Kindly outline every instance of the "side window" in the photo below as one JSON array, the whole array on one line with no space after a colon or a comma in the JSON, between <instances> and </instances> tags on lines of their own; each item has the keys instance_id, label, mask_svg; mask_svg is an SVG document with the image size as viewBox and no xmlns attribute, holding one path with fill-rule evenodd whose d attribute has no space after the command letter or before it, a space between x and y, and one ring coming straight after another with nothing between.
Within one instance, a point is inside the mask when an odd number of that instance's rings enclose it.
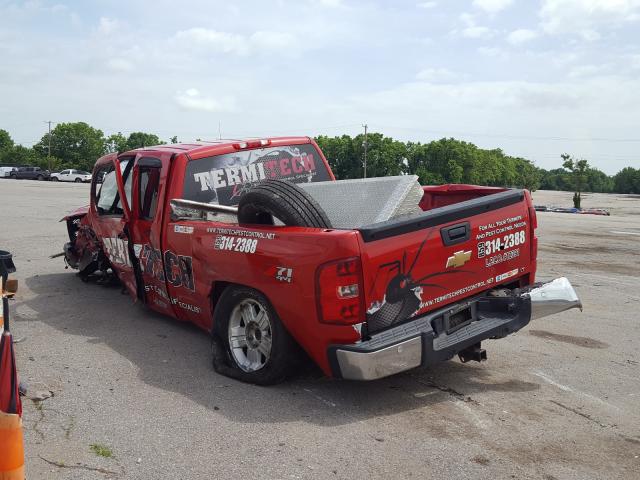
<instances>
[{"instance_id":1,"label":"side window","mask_svg":"<svg viewBox=\"0 0 640 480\"><path fill-rule=\"evenodd\" d=\"M119 206L119 198L117 186L115 169L113 165L108 165L99 169L96 173L96 180L94 201L99 215L111 215L122 214L122 210Z\"/></svg>"},{"instance_id":2,"label":"side window","mask_svg":"<svg viewBox=\"0 0 640 480\"><path fill-rule=\"evenodd\" d=\"M140 167L139 176L139 188L138 197L139 201L138 212L139 218L150 220L154 218L157 206L159 185L160 169L158 168L146 167Z\"/></svg>"}]
</instances>

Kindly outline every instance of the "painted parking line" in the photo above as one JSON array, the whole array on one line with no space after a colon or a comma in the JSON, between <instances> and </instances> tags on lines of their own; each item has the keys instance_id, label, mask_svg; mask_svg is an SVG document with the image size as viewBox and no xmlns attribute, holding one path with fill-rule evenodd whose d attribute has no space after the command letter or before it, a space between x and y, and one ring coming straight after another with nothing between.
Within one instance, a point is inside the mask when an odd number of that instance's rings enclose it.
<instances>
[{"instance_id":1,"label":"painted parking line","mask_svg":"<svg viewBox=\"0 0 640 480\"><path fill-rule=\"evenodd\" d=\"M567 385L564 385L556 381L550 377L551 376L540 371L535 370L528 372L540 378L549 384L563 391L572 393L575 395L583 397L591 400L602 405L612 408L616 410L621 410L618 406L612 404L604 400L590 394L581 391Z\"/></svg>"},{"instance_id":2,"label":"painted parking line","mask_svg":"<svg viewBox=\"0 0 640 480\"><path fill-rule=\"evenodd\" d=\"M617 231L610 231L610 233L625 235L636 235L640 236L640 232L635 232Z\"/></svg>"}]
</instances>

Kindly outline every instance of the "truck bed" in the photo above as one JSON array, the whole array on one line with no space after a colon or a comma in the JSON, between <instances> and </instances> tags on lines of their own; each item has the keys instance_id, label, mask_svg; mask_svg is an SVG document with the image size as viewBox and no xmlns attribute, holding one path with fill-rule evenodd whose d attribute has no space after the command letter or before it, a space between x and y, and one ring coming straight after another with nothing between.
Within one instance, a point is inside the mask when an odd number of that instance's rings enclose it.
<instances>
[{"instance_id":1,"label":"truck bed","mask_svg":"<svg viewBox=\"0 0 640 480\"><path fill-rule=\"evenodd\" d=\"M414 317L497 287L505 285L522 287L534 282L536 245L534 233L535 216L527 190L510 190L468 186L450 195L446 185L437 190L427 191L428 200L420 203L429 209L425 211L358 228L363 267L367 324L370 333L400 324Z\"/></svg>"}]
</instances>

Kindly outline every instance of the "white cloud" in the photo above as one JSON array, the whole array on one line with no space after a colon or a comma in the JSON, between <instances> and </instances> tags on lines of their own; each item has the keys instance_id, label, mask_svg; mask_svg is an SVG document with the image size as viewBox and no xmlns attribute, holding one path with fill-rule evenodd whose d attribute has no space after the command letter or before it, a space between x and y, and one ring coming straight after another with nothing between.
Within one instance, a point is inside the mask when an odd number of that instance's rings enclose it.
<instances>
[{"instance_id":1,"label":"white cloud","mask_svg":"<svg viewBox=\"0 0 640 480\"><path fill-rule=\"evenodd\" d=\"M529 82L523 81L500 81L490 82L474 81L463 83L445 83L435 84L423 82L414 82L401 85L395 88L368 95L369 103L379 110L399 112L406 111L411 117L415 111L429 111L432 107L435 111L446 110L446 105L456 109L479 113L487 110L500 111L506 109L510 110L525 107L531 109L554 110L569 108L579 108L592 94L586 86Z\"/></svg>"},{"instance_id":2,"label":"white cloud","mask_svg":"<svg viewBox=\"0 0 640 480\"><path fill-rule=\"evenodd\" d=\"M241 35L225 32L221 32L204 28L196 27L186 30L180 31L175 34L174 38L180 41L192 42L198 45L212 50L213 51L225 53L234 53L243 55L248 53L249 48L247 38Z\"/></svg>"},{"instance_id":3,"label":"white cloud","mask_svg":"<svg viewBox=\"0 0 640 480\"><path fill-rule=\"evenodd\" d=\"M492 36L496 33L494 30L485 26L477 25L474 15L464 12L459 16L460 20L466 27L463 29L461 31L462 36L469 38L487 38ZM456 29L453 33L459 33Z\"/></svg>"},{"instance_id":4,"label":"white cloud","mask_svg":"<svg viewBox=\"0 0 640 480\"><path fill-rule=\"evenodd\" d=\"M544 0L539 13L543 29L548 33L555 34L570 33L579 35L588 40L594 40L598 38L597 28L616 28L626 23L640 20L640 0Z\"/></svg>"},{"instance_id":5,"label":"white cloud","mask_svg":"<svg viewBox=\"0 0 640 480\"><path fill-rule=\"evenodd\" d=\"M601 38L601 34L595 30L591 29L587 29L580 31L579 34L585 41L591 42L599 40Z\"/></svg>"},{"instance_id":6,"label":"white cloud","mask_svg":"<svg viewBox=\"0 0 640 480\"><path fill-rule=\"evenodd\" d=\"M211 97L204 96L195 88L189 88L183 92L181 91L177 92L174 98L177 104L183 108L189 110L212 112L231 112L235 110L235 100L231 97L224 97L220 99L215 99Z\"/></svg>"},{"instance_id":7,"label":"white cloud","mask_svg":"<svg viewBox=\"0 0 640 480\"><path fill-rule=\"evenodd\" d=\"M633 54L625 57L625 62L631 69L636 70L640 70L640 54Z\"/></svg>"},{"instance_id":8,"label":"white cloud","mask_svg":"<svg viewBox=\"0 0 640 480\"><path fill-rule=\"evenodd\" d=\"M589 77L599 74L607 70L611 66L607 64L597 65L590 65L580 65L572 68L568 74L568 76L572 78Z\"/></svg>"},{"instance_id":9,"label":"white cloud","mask_svg":"<svg viewBox=\"0 0 640 480\"><path fill-rule=\"evenodd\" d=\"M538 36L537 32L527 29L517 29L508 34L507 39L508 42L513 45L519 45L526 42L530 41L534 39Z\"/></svg>"},{"instance_id":10,"label":"white cloud","mask_svg":"<svg viewBox=\"0 0 640 480\"><path fill-rule=\"evenodd\" d=\"M130 61L126 59L117 57L107 60L106 64L109 69L118 72L129 72L134 70L134 64Z\"/></svg>"},{"instance_id":11,"label":"white cloud","mask_svg":"<svg viewBox=\"0 0 640 480\"><path fill-rule=\"evenodd\" d=\"M474 26L476 25L475 18L473 15L467 12L462 12L459 17L461 22L463 23L468 27Z\"/></svg>"},{"instance_id":12,"label":"white cloud","mask_svg":"<svg viewBox=\"0 0 640 480\"><path fill-rule=\"evenodd\" d=\"M246 55L260 51L264 51L285 50L296 45L296 39L292 34L272 31L258 31L249 36L198 27L177 32L174 36L174 40L180 41L189 44L191 43L213 52L226 53L231 53L239 55Z\"/></svg>"},{"instance_id":13,"label":"white cloud","mask_svg":"<svg viewBox=\"0 0 640 480\"><path fill-rule=\"evenodd\" d=\"M325 7L328 7L333 8L342 6L342 0L317 0L317 3Z\"/></svg>"},{"instance_id":14,"label":"white cloud","mask_svg":"<svg viewBox=\"0 0 640 480\"><path fill-rule=\"evenodd\" d=\"M119 26L118 20L107 17L102 17L99 19L98 30L99 32L105 35L109 35L117 30Z\"/></svg>"},{"instance_id":15,"label":"white cloud","mask_svg":"<svg viewBox=\"0 0 640 480\"><path fill-rule=\"evenodd\" d=\"M488 57L501 58L507 58L507 53L503 49L496 47L479 47L477 50L480 54Z\"/></svg>"},{"instance_id":16,"label":"white cloud","mask_svg":"<svg viewBox=\"0 0 640 480\"><path fill-rule=\"evenodd\" d=\"M251 48L260 49L283 49L292 46L295 42L295 37L289 33L285 33L269 31L258 31L251 35L248 42Z\"/></svg>"},{"instance_id":17,"label":"white cloud","mask_svg":"<svg viewBox=\"0 0 640 480\"><path fill-rule=\"evenodd\" d=\"M416 79L431 83L445 82L453 80L458 76L446 68L426 68L419 71L416 75Z\"/></svg>"},{"instance_id":18,"label":"white cloud","mask_svg":"<svg viewBox=\"0 0 640 480\"><path fill-rule=\"evenodd\" d=\"M483 10L489 13L496 13L506 8L512 4L514 0L474 0L473 3L474 6Z\"/></svg>"},{"instance_id":19,"label":"white cloud","mask_svg":"<svg viewBox=\"0 0 640 480\"><path fill-rule=\"evenodd\" d=\"M462 30L462 36L469 38L488 38L494 35L495 32L491 29L487 27L483 26L471 26L473 27L468 27Z\"/></svg>"},{"instance_id":20,"label":"white cloud","mask_svg":"<svg viewBox=\"0 0 640 480\"><path fill-rule=\"evenodd\" d=\"M416 4L417 7L425 9L431 9L437 6L437 2L433 1L425 1Z\"/></svg>"}]
</instances>

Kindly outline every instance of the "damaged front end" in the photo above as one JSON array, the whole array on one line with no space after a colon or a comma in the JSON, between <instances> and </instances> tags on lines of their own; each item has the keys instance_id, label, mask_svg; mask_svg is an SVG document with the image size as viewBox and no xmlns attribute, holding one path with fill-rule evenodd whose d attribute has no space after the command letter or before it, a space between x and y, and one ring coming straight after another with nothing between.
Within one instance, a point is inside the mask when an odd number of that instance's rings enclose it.
<instances>
[{"instance_id":1,"label":"damaged front end","mask_svg":"<svg viewBox=\"0 0 640 480\"><path fill-rule=\"evenodd\" d=\"M97 271L101 271L106 272L110 267L109 261L104 254L99 240L89 225L85 224L84 220L88 211L88 207L81 207L72 212L60 220L66 222L69 240L63 247L63 252L51 257L63 256L67 266L77 270L84 281L92 274Z\"/></svg>"}]
</instances>

